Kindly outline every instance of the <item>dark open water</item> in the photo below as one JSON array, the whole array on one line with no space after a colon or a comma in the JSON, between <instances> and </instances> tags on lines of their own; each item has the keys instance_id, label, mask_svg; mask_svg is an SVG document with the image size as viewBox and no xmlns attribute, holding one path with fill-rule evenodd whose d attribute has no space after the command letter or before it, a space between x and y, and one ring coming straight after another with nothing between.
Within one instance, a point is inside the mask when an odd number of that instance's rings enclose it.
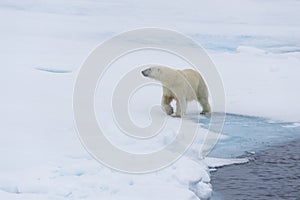
<instances>
[{"instance_id":1,"label":"dark open water","mask_svg":"<svg viewBox=\"0 0 300 200\"><path fill-rule=\"evenodd\" d=\"M259 152L249 158L252 160L248 163L239 165L234 165L221 168L211 174L213 189L214 193L212 199L235 200L235 199L240 200L244 199L246 200L259 199L263 200L272 199L289 199L293 200L300 199L300 139L295 140L279 144Z\"/></svg>"}]
</instances>

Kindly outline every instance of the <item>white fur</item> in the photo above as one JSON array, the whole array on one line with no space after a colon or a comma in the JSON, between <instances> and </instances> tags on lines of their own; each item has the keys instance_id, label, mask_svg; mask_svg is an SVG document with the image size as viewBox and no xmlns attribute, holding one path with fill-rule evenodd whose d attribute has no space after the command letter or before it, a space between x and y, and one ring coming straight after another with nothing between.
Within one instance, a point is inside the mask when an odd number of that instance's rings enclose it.
<instances>
[{"instance_id":1,"label":"white fur","mask_svg":"<svg viewBox=\"0 0 300 200\"><path fill-rule=\"evenodd\" d=\"M194 100L198 101L201 105L203 109L201 114L205 114L210 113L211 109L208 100L208 90L206 85L203 79L199 73L191 69L177 70L162 66L155 66L144 70L142 73L145 76L156 80L161 82L163 86L163 95L161 103L163 108L168 115L170 115L174 112L172 107L170 104L174 98L176 101L176 116L180 117L184 115L186 111L187 103Z\"/></svg>"}]
</instances>

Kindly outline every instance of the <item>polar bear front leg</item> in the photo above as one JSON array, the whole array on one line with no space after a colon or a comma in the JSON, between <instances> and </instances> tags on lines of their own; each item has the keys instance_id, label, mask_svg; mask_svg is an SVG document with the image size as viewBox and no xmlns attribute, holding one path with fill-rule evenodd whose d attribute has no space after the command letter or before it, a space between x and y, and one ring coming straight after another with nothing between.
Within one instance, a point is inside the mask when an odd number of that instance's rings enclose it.
<instances>
[{"instance_id":1,"label":"polar bear front leg","mask_svg":"<svg viewBox=\"0 0 300 200\"><path fill-rule=\"evenodd\" d=\"M172 102L173 98L174 97L163 95L161 105L163 109L166 113L168 115L170 115L174 113L172 106L169 104Z\"/></svg>"},{"instance_id":2,"label":"polar bear front leg","mask_svg":"<svg viewBox=\"0 0 300 200\"><path fill-rule=\"evenodd\" d=\"M186 99L182 98L182 99L176 101L176 115L174 116L179 117L183 117L185 114L187 106L187 102Z\"/></svg>"},{"instance_id":3,"label":"polar bear front leg","mask_svg":"<svg viewBox=\"0 0 300 200\"><path fill-rule=\"evenodd\" d=\"M174 112L173 108L170 104L174 98L173 99L173 95L171 91L171 90L166 87L163 86L163 94L162 98L161 105L164 111L165 111L167 115L172 115Z\"/></svg>"}]
</instances>

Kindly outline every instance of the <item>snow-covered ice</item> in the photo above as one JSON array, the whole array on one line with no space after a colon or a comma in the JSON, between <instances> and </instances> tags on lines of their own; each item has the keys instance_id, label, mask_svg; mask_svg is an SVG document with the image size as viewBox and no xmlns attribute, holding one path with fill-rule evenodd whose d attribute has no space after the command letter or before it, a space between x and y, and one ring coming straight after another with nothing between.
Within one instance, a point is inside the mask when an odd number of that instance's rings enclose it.
<instances>
[{"instance_id":1,"label":"snow-covered ice","mask_svg":"<svg viewBox=\"0 0 300 200\"><path fill-rule=\"evenodd\" d=\"M77 73L82 63L92 49L102 41L122 31L134 28L151 26L174 29L186 34L204 46L215 63L223 79L226 92L227 112L262 117L278 122L292 122L284 125L287 130L299 126L300 118L300 86L299 82L300 66L300 2L296 0L263 1L259 0L200 1L124 1L117 0L109 1L60 1L56 0L47 2L7 0L1 0L0 5L1 36L0 40L1 86L0 113L1 124L0 157L0 198L9 200L20 199L121 199L208 199L213 191L210 182L209 167L216 167L237 162L246 162L246 160L211 158L202 160L197 157L197 144L176 163L158 172L142 175L123 174L110 169L95 161L83 148L77 136L74 126L72 110L72 92ZM113 122L107 119L104 124L109 138L129 151L138 151L151 152L160 148L174 136L171 129L166 130L163 136L147 142L148 146L144 148L145 143L126 142L117 136ZM130 107L131 115L138 123L147 124L150 120L143 113L153 104L159 103L160 89L156 87L144 88L151 93L147 101L134 108ZM174 59L170 61L165 58L159 62L172 62L174 66L185 67L184 63ZM228 140L233 143L232 136L222 135L220 150ZM139 103L144 94L136 92L134 100ZM170 126L176 126L177 119L169 119ZM107 90L113 85L113 81L108 77L109 84ZM222 152L223 156L231 151L226 148ZM96 104L97 109L101 112L101 106ZM139 54L140 61L146 59ZM159 59L163 57L152 57Z\"/></svg>"}]
</instances>

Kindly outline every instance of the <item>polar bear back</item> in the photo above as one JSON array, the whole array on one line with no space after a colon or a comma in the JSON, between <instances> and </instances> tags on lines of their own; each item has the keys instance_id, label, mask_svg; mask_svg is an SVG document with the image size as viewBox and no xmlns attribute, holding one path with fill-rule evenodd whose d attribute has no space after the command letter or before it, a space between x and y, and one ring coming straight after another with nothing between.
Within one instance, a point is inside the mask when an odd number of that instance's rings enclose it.
<instances>
[{"instance_id":1,"label":"polar bear back","mask_svg":"<svg viewBox=\"0 0 300 200\"><path fill-rule=\"evenodd\" d=\"M197 98L203 97L207 97L208 95L208 93L206 85L202 77L197 71L190 69L185 69L183 70L178 70L186 79L188 81L189 85L187 89L190 92L187 92L187 100L196 100L195 98L195 94ZM190 93L193 92L193 94ZM192 88L192 92L191 90Z\"/></svg>"}]
</instances>

